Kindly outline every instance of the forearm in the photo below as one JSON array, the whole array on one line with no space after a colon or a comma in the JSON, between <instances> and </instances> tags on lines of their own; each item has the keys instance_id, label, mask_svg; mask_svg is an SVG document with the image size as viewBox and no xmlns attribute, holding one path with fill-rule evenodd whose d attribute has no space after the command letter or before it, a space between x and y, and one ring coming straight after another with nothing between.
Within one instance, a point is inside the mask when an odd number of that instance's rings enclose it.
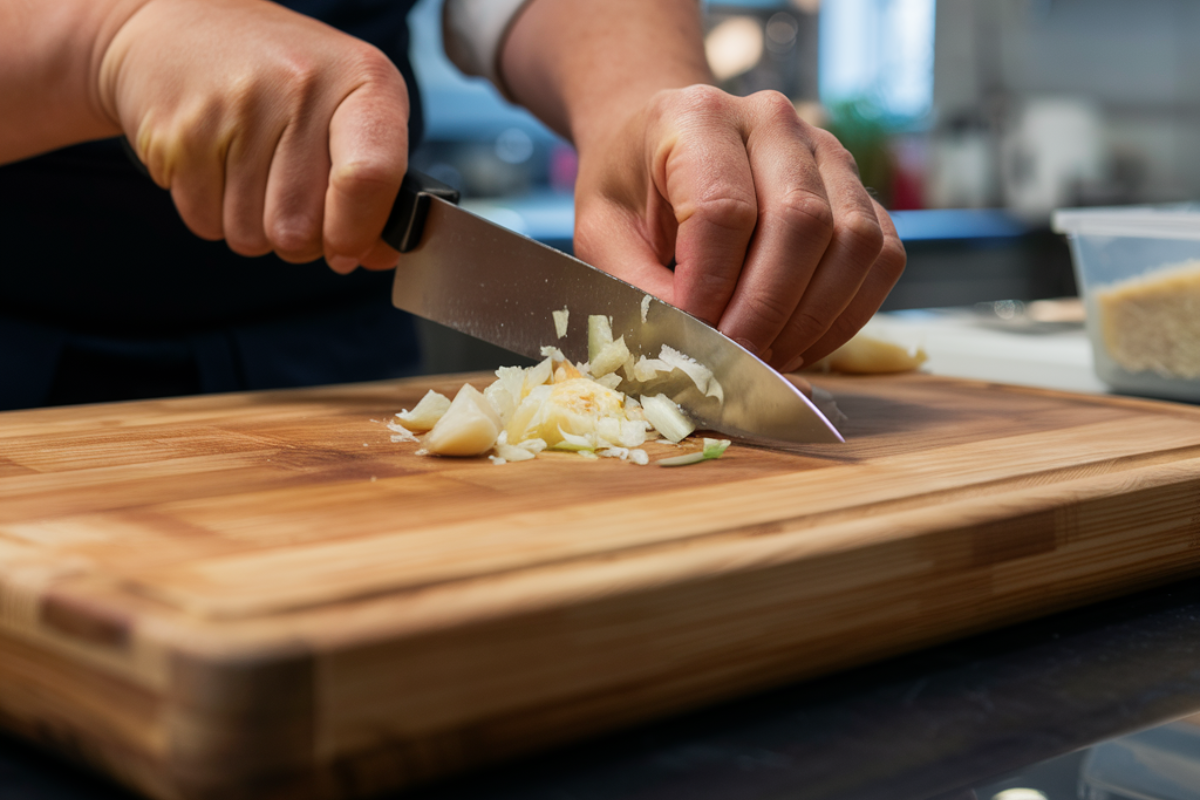
<instances>
[{"instance_id":1,"label":"forearm","mask_svg":"<svg viewBox=\"0 0 1200 800\"><path fill-rule=\"evenodd\" d=\"M643 106L646 100L658 91L713 81L703 50L701 13L698 0L531 0L514 21L500 56L500 73L512 97L584 151L592 138L603 137L623 121L621 116Z\"/></svg>"},{"instance_id":2,"label":"forearm","mask_svg":"<svg viewBox=\"0 0 1200 800\"><path fill-rule=\"evenodd\" d=\"M75 143L120 134L120 127L101 97L99 75L106 48L123 24L149 0L10 0L0 5L0 121L0 163L13 161Z\"/></svg>"}]
</instances>

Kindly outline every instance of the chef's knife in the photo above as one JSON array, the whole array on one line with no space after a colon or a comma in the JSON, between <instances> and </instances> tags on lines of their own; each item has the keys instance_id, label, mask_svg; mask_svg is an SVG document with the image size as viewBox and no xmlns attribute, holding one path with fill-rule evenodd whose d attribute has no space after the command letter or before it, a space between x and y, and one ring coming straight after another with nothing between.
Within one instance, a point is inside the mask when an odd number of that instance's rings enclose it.
<instances>
[{"instance_id":1,"label":"chef's knife","mask_svg":"<svg viewBox=\"0 0 1200 800\"><path fill-rule=\"evenodd\" d=\"M723 403L692 388L672 398L686 410L699 428L773 446L844 441L836 429L793 384L755 356L705 322L653 297L643 315L645 292L579 260L457 207L458 192L428 177L411 171L406 177L382 238L402 253L393 284L394 306L524 356L539 358L542 346L555 345L572 361L587 361L587 316L597 314L611 317L613 337L622 336L633 356L657 357L663 344L670 346L710 368L724 390ZM552 311L568 310L567 335L558 338Z\"/></svg>"}]
</instances>

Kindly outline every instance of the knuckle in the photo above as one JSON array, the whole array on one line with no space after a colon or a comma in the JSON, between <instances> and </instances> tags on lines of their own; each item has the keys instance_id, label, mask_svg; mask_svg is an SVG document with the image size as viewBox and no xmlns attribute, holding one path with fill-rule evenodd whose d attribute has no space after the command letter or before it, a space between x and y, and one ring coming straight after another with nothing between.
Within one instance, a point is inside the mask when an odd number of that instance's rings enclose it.
<instances>
[{"instance_id":1,"label":"knuckle","mask_svg":"<svg viewBox=\"0 0 1200 800\"><path fill-rule=\"evenodd\" d=\"M282 258L287 261L310 261L321 253L321 239L318 226L301 217L277 221L271 225L268 235L272 249Z\"/></svg>"},{"instance_id":2,"label":"knuckle","mask_svg":"<svg viewBox=\"0 0 1200 800\"><path fill-rule=\"evenodd\" d=\"M894 285L901 277L906 267L907 257L906 251L902 243L897 239L889 238L885 243L876 262L875 266L889 282L889 285Z\"/></svg>"},{"instance_id":3,"label":"knuckle","mask_svg":"<svg viewBox=\"0 0 1200 800\"><path fill-rule=\"evenodd\" d=\"M403 79L394 63L377 48L365 42L359 41L353 55L355 72L363 79L382 82L398 82L403 86Z\"/></svg>"},{"instance_id":4,"label":"knuckle","mask_svg":"<svg viewBox=\"0 0 1200 800\"><path fill-rule=\"evenodd\" d=\"M336 193L355 195L389 191L394 191L399 185L403 177L403 171L398 163L378 157L374 157L364 153L355 158L334 165L330 174L330 183Z\"/></svg>"},{"instance_id":5,"label":"knuckle","mask_svg":"<svg viewBox=\"0 0 1200 800\"><path fill-rule=\"evenodd\" d=\"M159 145L177 161L189 163L198 159L210 150L209 144L213 140L216 126L224 115L225 102L217 98L211 98L203 102L190 103L176 112L169 125L160 132Z\"/></svg>"},{"instance_id":6,"label":"knuckle","mask_svg":"<svg viewBox=\"0 0 1200 800\"><path fill-rule=\"evenodd\" d=\"M758 208L755 202L736 195L716 189L696 201L693 214L696 218L714 226L734 230L745 230L754 228L758 217Z\"/></svg>"},{"instance_id":7,"label":"knuckle","mask_svg":"<svg viewBox=\"0 0 1200 800\"><path fill-rule=\"evenodd\" d=\"M181 210L181 217L190 231L203 240L216 242L222 240L225 234L219 221L214 220L210 215L191 213Z\"/></svg>"},{"instance_id":8,"label":"knuckle","mask_svg":"<svg viewBox=\"0 0 1200 800\"><path fill-rule=\"evenodd\" d=\"M244 121L252 119L262 104L264 97L264 88L256 77L248 74L242 74L231 78L226 87L223 103L232 109L235 121Z\"/></svg>"},{"instance_id":9,"label":"knuckle","mask_svg":"<svg viewBox=\"0 0 1200 800\"><path fill-rule=\"evenodd\" d=\"M324 234L324 249L333 254L352 256L361 260L370 252L374 244L379 241L381 230L371 230L360 224L353 225L333 225Z\"/></svg>"},{"instance_id":10,"label":"knuckle","mask_svg":"<svg viewBox=\"0 0 1200 800\"><path fill-rule=\"evenodd\" d=\"M315 59L293 55L281 64L280 82L284 85L291 98L302 105L306 105L318 95L326 72L317 64Z\"/></svg>"},{"instance_id":11,"label":"knuckle","mask_svg":"<svg viewBox=\"0 0 1200 800\"><path fill-rule=\"evenodd\" d=\"M820 153L821 159L836 162L856 176L860 174L857 161L852 152L845 147L843 143L830 132L823 130L816 130L813 135L814 150Z\"/></svg>"},{"instance_id":12,"label":"knuckle","mask_svg":"<svg viewBox=\"0 0 1200 800\"><path fill-rule=\"evenodd\" d=\"M231 230L226 226L227 231L226 240L227 245L231 250L239 255L250 257L258 257L271 252L272 247L265 234L239 230L235 231Z\"/></svg>"},{"instance_id":13,"label":"knuckle","mask_svg":"<svg viewBox=\"0 0 1200 800\"><path fill-rule=\"evenodd\" d=\"M320 63L317 57L294 51L284 55L268 70L249 79L243 96L253 101L260 101L260 109L250 107L251 113L256 113L261 109L261 100L265 97L271 97L277 113L292 116L308 114L316 108L327 80L328 68Z\"/></svg>"},{"instance_id":14,"label":"knuckle","mask_svg":"<svg viewBox=\"0 0 1200 800\"><path fill-rule=\"evenodd\" d=\"M831 321L815 315L809 311L799 310L792 317L790 323L790 330L796 340L804 342L814 342L830 328Z\"/></svg>"},{"instance_id":15,"label":"knuckle","mask_svg":"<svg viewBox=\"0 0 1200 800\"><path fill-rule=\"evenodd\" d=\"M184 222L191 232L201 239L208 241L216 242L221 241L224 237L224 233L219 223L214 222L208 219L193 216L183 215Z\"/></svg>"},{"instance_id":16,"label":"knuckle","mask_svg":"<svg viewBox=\"0 0 1200 800\"><path fill-rule=\"evenodd\" d=\"M863 261L869 263L876 260L883 250L884 236L882 228L874 215L861 212L854 212L844 216L838 223L839 235L843 238L848 249Z\"/></svg>"},{"instance_id":17,"label":"knuckle","mask_svg":"<svg viewBox=\"0 0 1200 800\"><path fill-rule=\"evenodd\" d=\"M213 201L211 196L206 196L203 192L195 191L198 187L184 188L177 182L171 189L172 199L183 222L196 236L209 241L219 241L225 237L219 205Z\"/></svg>"},{"instance_id":18,"label":"knuckle","mask_svg":"<svg viewBox=\"0 0 1200 800\"><path fill-rule=\"evenodd\" d=\"M835 233L835 220L832 208L826 199L803 188L794 188L782 196L779 206L783 218L792 226L799 230L807 238L829 241Z\"/></svg>"},{"instance_id":19,"label":"knuckle","mask_svg":"<svg viewBox=\"0 0 1200 800\"><path fill-rule=\"evenodd\" d=\"M831 132L823 128L812 128L810 134L811 139L815 147L819 149L834 153L848 152L837 137Z\"/></svg>"},{"instance_id":20,"label":"knuckle","mask_svg":"<svg viewBox=\"0 0 1200 800\"><path fill-rule=\"evenodd\" d=\"M660 115L678 112L687 112L705 114L717 113L726 108L730 100L729 96L717 88L709 85L699 84L676 90L663 90L652 98L651 105Z\"/></svg>"},{"instance_id":21,"label":"knuckle","mask_svg":"<svg viewBox=\"0 0 1200 800\"><path fill-rule=\"evenodd\" d=\"M784 94L775 90L764 90L751 95L749 99L759 113L770 119L783 121L792 124L799 123L799 119L793 102Z\"/></svg>"},{"instance_id":22,"label":"knuckle","mask_svg":"<svg viewBox=\"0 0 1200 800\"><path fill-rule=\"evenodd\" d=\"M705 308L699 309L704 313L699 315L718 316L723 305L722 299L728 297L732 292L736 283L736 277L720 272L693 273L691 277L693 293L696 297L701 298Z\"/></svg>"},{"instance_id":23,"label":"knuckle","mask_svg":"<svg viewBox=\"0 0 1200 800\"><path fill-rule=\"evenodd\" d=\"M784 328L793 314L794 309L792 305L788 304L784 293L775 292L759 294L747 300L752 314L761 326L773 332L778 332Z\"/></svg>"}]
</instances>

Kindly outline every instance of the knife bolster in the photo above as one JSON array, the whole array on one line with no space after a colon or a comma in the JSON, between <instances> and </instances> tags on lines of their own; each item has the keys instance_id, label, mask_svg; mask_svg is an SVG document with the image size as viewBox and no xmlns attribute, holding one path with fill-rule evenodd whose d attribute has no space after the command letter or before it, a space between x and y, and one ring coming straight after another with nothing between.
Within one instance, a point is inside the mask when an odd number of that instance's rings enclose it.
<instances>
[{"instance_id":1,"label":"knife bolster","mask_svg":"<svg viewBox=\"0 0 1200 800\"><path fill-rule=\"evenodd\" d=\"M435 197L454 204L458 203L461 194L451 187L421 173L410 170L404 177L400 190L382 234L384 241L402 253L414 249L420 242L431 198Z\"/></svg>"}]
</instances>

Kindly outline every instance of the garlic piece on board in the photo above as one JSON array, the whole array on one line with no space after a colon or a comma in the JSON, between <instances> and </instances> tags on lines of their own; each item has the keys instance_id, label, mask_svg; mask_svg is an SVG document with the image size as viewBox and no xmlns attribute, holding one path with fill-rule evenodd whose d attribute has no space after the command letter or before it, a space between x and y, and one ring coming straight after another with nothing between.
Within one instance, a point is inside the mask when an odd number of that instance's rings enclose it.
<instances>
[{"instance_id":1,"label":"garlic piece on board","mask_svg":"<svg viewBox=\"0 0 1200 800\"><path fill-rule=\"evenodd\" d=\"M421 399L412 410L405 410L395 415L407 428L417 431L426 431L432 429L436 423L450 407L451 403L450 399L435 391L430 390Z\"/></svg>"},{"instance_id":2,"label":"garlic piece on board","mask_svg":"<svg viewBox=\"0 0 1200 800\"><path fill-rule=\"evenodd\" d=\"M493 448L503 428L499 414L481 393L469 384L464 384L451 403L449 408L425 438L424 445L433 453L445 456L476 456L484 454Z\"/></svg>"},{"instance_id":3,"label":"garlic piece on board","mask_svg":"<svg viewBox=\"0 0 1200 800\"><path fill-rule=\"evenodd\" d=\"M649 396L641 396L640 401L646 418L654 428L665 438L674 443L680 442L694 431L695 426L687 417L679 406L663 394Z\"/></svg>"}]
</instances>

